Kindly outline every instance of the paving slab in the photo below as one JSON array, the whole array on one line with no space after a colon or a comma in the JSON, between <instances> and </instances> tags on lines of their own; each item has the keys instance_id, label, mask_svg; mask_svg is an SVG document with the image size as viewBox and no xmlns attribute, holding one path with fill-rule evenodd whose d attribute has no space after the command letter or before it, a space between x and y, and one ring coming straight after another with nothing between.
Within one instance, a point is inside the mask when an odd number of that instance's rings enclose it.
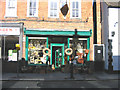
<instances>
[{"instance_id":1,"label":"paving slab","mask_svg":"<svg viewBox=\"0 0 120 90\"><path fill-rule=\"evenodd\" d=\"M75 79L71 79L70 77L70 73L63 73L59 72L55 72L53 73L40 74L38 73L19 73L19 77L17 77L17 73L4 73L2 76L2 80L115 80L120 79L119 76L120 78L120 74L109 74L104 72L100 73L87 74L83 73L85 74L73 74L74 78Z\"/></svg>"}]
</instances>

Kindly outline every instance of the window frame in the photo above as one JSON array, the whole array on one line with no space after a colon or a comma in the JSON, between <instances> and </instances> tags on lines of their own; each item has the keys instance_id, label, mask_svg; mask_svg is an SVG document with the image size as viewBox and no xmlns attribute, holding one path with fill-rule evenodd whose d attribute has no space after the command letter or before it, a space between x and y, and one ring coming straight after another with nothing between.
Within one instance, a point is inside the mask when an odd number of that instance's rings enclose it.
<instances>
[{"instance_id":1,"label":"window frame","mask_svg":"<svg viewBox=\"0 0 120 90\"><path fill-rule=\"evenodd\" d=\"M30 0L27 0L27 17L38 17L38 4L39 6L38 2L39 4L38 0L36 0L36 14L34 15L30 15Z\"/></svg>"},{"instance_id":2,"label":"window frame","mask_svg":"<svg viewBox=\"0 0 120 90\"><path fill-rule=\"evenodd\" d=\"M81 0L70 0L70 18L73 19L81 19ZM72 2L78 2L78 17L73 17L72 14L73 13L72 8Z\"/></svg>"},{"instance_id":3,"label":"window frame","mask_svg":"<svg viewBox=\"0 0 120 90\"><path fill-rule=\"evenodd\" d=\"M59 18L59 0L48 0L48 18ZM50 10L51 2L57 2L57 16L50 16Z\"/></svg>"},{"instance_id":4,"label":"window frame","mask_svg":"<svg viewBox=\"0 0 120 90\"><path fill-rule=\"evenodd\" d=\"M5 17L4 15L5 19L7 17L17 17L17 0L15 0L15 1L14 5L15 3L14 7L12 7L8 6L10 1L11 0L6 0L6 6ZM11 11L8 9L13 9L14 10L14 14L12 16L9 12Z\"/></svg>"}]
</instances>

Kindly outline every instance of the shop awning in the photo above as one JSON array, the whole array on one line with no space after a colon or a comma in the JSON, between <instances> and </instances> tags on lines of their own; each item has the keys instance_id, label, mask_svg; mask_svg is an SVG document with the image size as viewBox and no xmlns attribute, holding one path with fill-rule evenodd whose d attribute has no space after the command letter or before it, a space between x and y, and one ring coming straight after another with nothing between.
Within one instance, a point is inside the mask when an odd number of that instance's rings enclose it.
<instances>
[{"instance_id":1,"label":"shop awning","mask_svg":"<svg viewBox=\"0 0 120 90\"><path fill-rule=\"evenodd\" d=\"M31 29L28 30L24 29L24 35L61 35L68 36L72 36L76 33L73 31L68 31L54 30L36 30L38 29L34 30L29 30ZM82 31L77 31L77 34L81 36L89 36L89 38L92 34L92 30L86 30Z\"/></svg>"}]
</instances>

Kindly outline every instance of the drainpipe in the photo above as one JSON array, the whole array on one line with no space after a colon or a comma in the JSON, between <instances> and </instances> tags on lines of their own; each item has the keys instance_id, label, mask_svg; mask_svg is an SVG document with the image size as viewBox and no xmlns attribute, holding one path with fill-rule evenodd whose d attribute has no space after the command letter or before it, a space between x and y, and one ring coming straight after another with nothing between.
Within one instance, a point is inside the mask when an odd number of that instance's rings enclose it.
<instances>
[{"instance_id":1,"label":"drainpipe","mask_svg":"<svg viewBox=\"0 0 120 90\"><path fill-rule=\"evenodd\" d=\"M96 0L94 0L93 3L93 24L94 30L93 28L94 32L94 36L93 39L94 37L94 42L92 43L97 44L97 15L96 11L97 13L96 6Z\"/></svg>"}]
</instances>

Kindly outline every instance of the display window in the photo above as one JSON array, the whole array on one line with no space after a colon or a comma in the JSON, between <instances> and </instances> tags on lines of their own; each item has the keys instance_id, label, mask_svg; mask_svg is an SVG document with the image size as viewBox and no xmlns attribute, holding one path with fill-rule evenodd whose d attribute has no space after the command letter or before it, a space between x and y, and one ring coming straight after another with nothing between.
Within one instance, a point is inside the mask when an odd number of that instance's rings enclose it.
<instances>
[{"instance_id":1,"label":"display window","mask_svg":"<svg viewBox=\"0 0 120 90\"><path fill-rule=\"evenodd\" d=\"M72 47L73 51L75 48L76 51L75 55L76 53L75 57L77 61L75 62L79 63L83 63L86 58L87 61L87 56L85 52L85 51L87 48L87 39L83 38L85 39L81 38L79 38L78 41L77 45L75 46L77 47L74 47L73 43L73 39L71 38L70 37L70 41L69 45L71 49Z\"/></svg>"},{"instance_id":2,"label":"display window","mask_svg":"<svg viewBox=\"0 0 120 90\"><path fill-rule=\"evenodd\" d=\"M84 53L85 49L87 49L87 39L80 39L79 37L77 45L76 46L76 47L74 47L75 48L77 49L77 52L80 53ZM72 37L71 39L70 37L70 43L69 44L70 48L73 48L73 41Z\"/></svg>"},{"instance_id":3,"label":"display window","mask_svg":"<svg viewBox=\"0 0 120 90\"><path fill-rule=\"evenodd\" d=\"M46 44L47 38L44 38L40 37L42 38L34 37L29 37L29 39L28 44L29 42L28 51L28 64L46 64L47 60L47 56L43 54L43 49L46 48Z\"/></svg>"},{"instance_id":4,"label":"display window","mask_svg":"<svg viewBox=\"0 0 120 90\"><path fill-rule=\"evenodd\" d=\"M17 54L15 46L18 42L19 44L19 36L13 36L7 35L9 36L0 36L0 50L1 54L0 52L0 57L2 60L11 61L17 61Z\"/></svg>"}]
</instances>

